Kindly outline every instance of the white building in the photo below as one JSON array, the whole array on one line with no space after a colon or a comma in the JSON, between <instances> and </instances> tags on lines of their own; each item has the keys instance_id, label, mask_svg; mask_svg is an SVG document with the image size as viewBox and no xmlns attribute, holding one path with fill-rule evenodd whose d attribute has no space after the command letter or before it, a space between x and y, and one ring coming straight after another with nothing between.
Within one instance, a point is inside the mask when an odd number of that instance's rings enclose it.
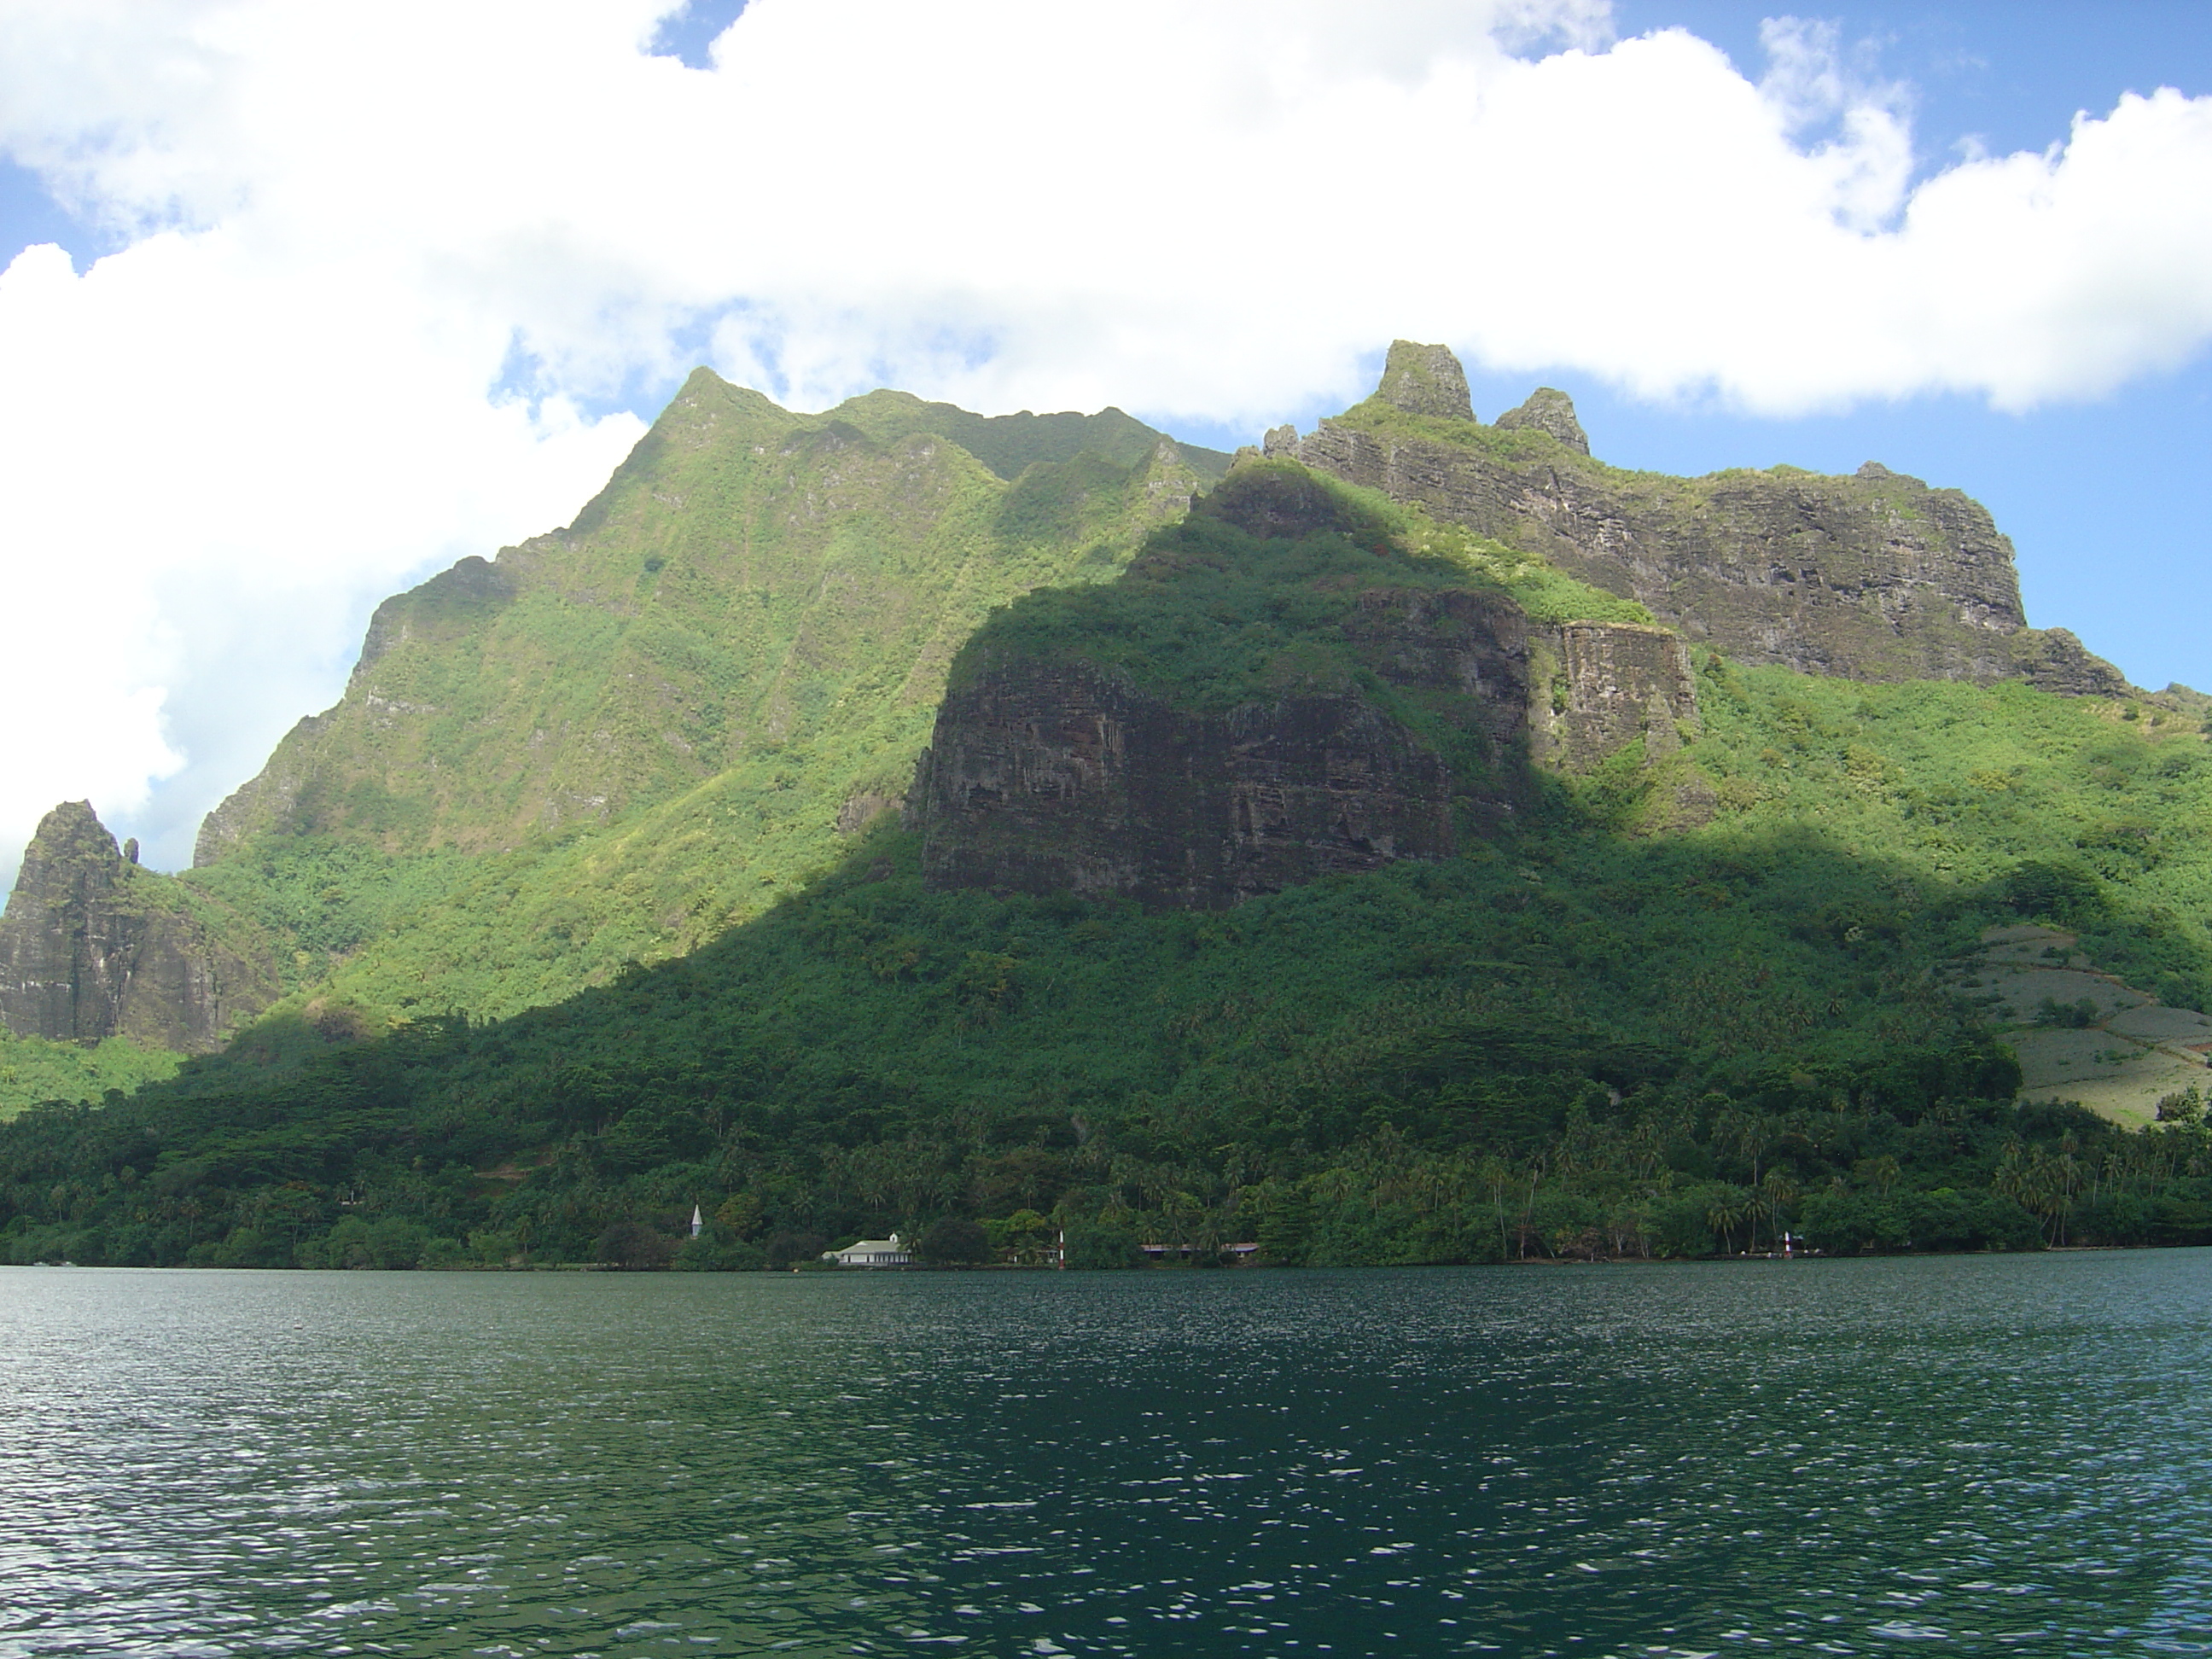
<instances>
[{"instance_id":1,"label":"white building","mask_svg":"<svg viewBox=\"0 0 2212 1659\"><path fill-rule=\"evenodd\" d=\"M901 1267L911 1264L914 1259L910 1249L897 1232L893 1232L888 1240L861 1240L843 1249L823 1252L823 1259L843 1267Z\"/></svg>"}]
</instances>

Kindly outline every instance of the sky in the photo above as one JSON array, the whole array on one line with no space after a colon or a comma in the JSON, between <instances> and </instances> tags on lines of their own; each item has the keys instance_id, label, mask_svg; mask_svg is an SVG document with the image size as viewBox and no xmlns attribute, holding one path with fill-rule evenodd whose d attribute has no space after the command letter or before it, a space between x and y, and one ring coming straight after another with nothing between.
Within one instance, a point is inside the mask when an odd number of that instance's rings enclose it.
<instances>
[{"instance_id":1,"label":"sky","mask_svg":"<svg viewBox=\"0 0 2212 1659\"><path fill-rule=\"evenodd\" d=\"M0 878L55 802L84 798L160 868L187 865L198 817L256 770L286 728L337 699L377 600L448 564L568 522L696 362L810 410L883 384L991 411L1119 406L1186 437L1231 447L1287 419L1304 428L1366 393L1393 337L1450 343L1486 419L1547 383L1572 394L1601 459L1679 473L1779 463L1846 472L1869 459L1981 498L2015 542L2030 622L2070 628L2142 685L2212 684L2212 592L2202 578L2212 484L2212 14L2201 0L1762 7L1708 0L1126 0L1108 12L1030 0L392 0L366 9L294 0L0 0Z\"/></svg>"}]
</instances>

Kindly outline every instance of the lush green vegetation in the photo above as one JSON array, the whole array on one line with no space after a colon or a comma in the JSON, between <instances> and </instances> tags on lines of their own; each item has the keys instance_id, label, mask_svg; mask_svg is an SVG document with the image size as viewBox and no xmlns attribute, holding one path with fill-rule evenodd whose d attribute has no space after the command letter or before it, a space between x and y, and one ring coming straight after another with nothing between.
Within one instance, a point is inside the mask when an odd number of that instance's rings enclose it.
<instances>
[{"instance_id":1,"label":"lush green vegetation","mask_svg":"<svg viewBox=\"0 0 2212 1659\"><path fill-rule=\"evenodd\" d=\"M400 931L352 969L373 1021L292 1008L235 1050L103 1108L46 1107L0 1128L0 1235L15 1260L396 1266L585 1261L732 1267L806 1259L835 1239L975 1220L998 1250L1035 1257L1048 1229L1092 1266L1127 1261L1139 1242L1213 1249L1244 1238L1279 1263L1404 1262L1767 1249L1786 1231L1835 1251L2212 1240L2212 1141L2185 1097L2150 1131L2127 1133L2075 1108L2015 1106L2019 1068L1945 975L1991 925L2037 918L2077 927L2100 961L2187 1006L2212 991L2212 769L2198 726L2163 709L1945 683L1866 687L1705 659L1702 732L1656 765L1633 749L1590 778L1544 778L1513 829L1453 860L1328 879L1213 915L923 888L915 837L883 817L806 879L744 885L781 793L831 804L805 751L765 752L684 797L499 862L406 865L362 899L331 901L325 951L382 926ZM1094 654L1197 706L1266 694L1285 661L1337 674L1340 605L1364 585L1499 581L1350 494L1324 532L1260 541L1209 515L1158 536L1115 588L1040 596L1000 612L968 650ZM471 957L504 912L520 942L561 902L578 907L575 938L609 967L628 939L597 944L663 870L672 903L719 861L706 904L731 926L688 953L490 1024L444 1012L530 966ZM271 906L317 902L337 853L303 842L261 877ZM693 850L653 863L679 811ZM694 1203L715 1219L699 1241L675 1243Z\"/></svg>"},{"instance_id":2,"label":"lush green vegetation","mask_svg":"<svg viewBox=\"0 0 2212 1659\"><path fill-rule=\"evenodd\" d=\"M2175 1006L2212 1010L2212 757L2197 720L2150 705L2049 696L2015 684L1982 687L1934 681L1869 686L1768 669L1740 669L1708 656L1700 676L1705 733L1693 752L1732 823L1800 827L1826 837L1850 860L1887 861L1918 880L1965 891L1993 885L2015 896L2020 912L2081 930L2083 947L2102 964ZM1607 810L1632 825L1640 807L1632 787Z\"/></svg>"},{"instance_id":3,"label":"lush green vegetation","mask_svg":"<svg viewBox=\"0 0 2212 1659\"><path fill-rule=\"evenodd\" d=\"M1220 916L1146 915L1075 902L923 891L910 837L884 830L812 890L694 956L498 1025L424 1021L325 1052L258 1089L224 1062L193 1062L184 1082L98 1108L42 1108L0 1132L10 1251L18 1258L254 1263L594 1260L629 1228L665 1237L697 1203L719 1219L690 1259L737 1266L956 1214L1005 1224L1024 1211L1094 1228L1087 1237L1207 1244L1255 1237L1277 1261L1387 1262L1610 1250L1698 1255L1792 1227L1834 1249L2024 1243L2048 1237L2196 1239L2212 1229L2203 1133L2185 1122L2131 1136L2074 1110L2011 1107L2017 1072L1927 971L1936 953L2010 912L2002 892L1925 885L1813 833L1782 838L1744 829L1641 843L1595 828L1474 859L1321 883Z\"/></svg>"},{"instance_id":4,"label":"lush green vegetation","mask_svg":"<svg viewBox=\"0 0 2212 1659\"><path fill-rule=\"evenodd\" d=\"M1090 415L1070 412L983 416L944 403L925 401L904 392L880 390L847 401L830 414L884 443L921 433L950 439L1005 480L1017 480L1033 465L1055 465L1086 456L1126 471L1144 465L1164 435L1115 407ZM1223 453L1168 439L1181 460L1206 482L1218 481L1227 471L1233 458Z\"/></svg>"},{"instance_id":5,"label":"lush green vegetation","mask_svg":"<svg viewBox=\"0 0 2212 1659\"><path fill-rule=\"evenodd\" d=\"M797 416L702 372L574 526L388 601L344 702L287 737L268 770L283 783L249 796L217 860L158 885L251 957L272 961L285 994L232 1059L264 1068L424 1015L507 1016L607 981L629 964L678 957L751 917L837 858L857 829L904 793L955 651L989 610L1038 585L1105 581L1228 458L1182 446L1124 415L982 417L894 393L872 394L823 416ZM0 1111L51 1098L87 1099L167 1072L56 1054L0 1066Z\"/></svg>"},{"instance_id":6,"label":"lush green vegetation","mask_svg":"<svg viewBox=\"0 0 2212 1659\"><path fill-rule=\"evenodd\" d=\"M1365 596L1380 591L1478 589L1509 597L1539 622L1583 619L1650 622L1644 608L1385 499L1285 463L1259 462L1243 471L1186 523L1159 537L1112 584L1038 591L995 614L956 659L951 678L957 686L988 663L1025 657L1091 662L1182 707L1212 713L1300 690L1340 690L1357 681L1370 696L1389 701L1388 688L1362 664L1346 631ZM1319 528L1301 536L1255 533L1270 518Z\"/></svg>"},{"instance_id":7,"label":"lush green vegetation","mask_svg":"<svg viewBox=\"0 0 2212 1659\"><path fill-rule=\"evenodd\" d=\"M167 1050L143 1048L125 1038L112 1037L92 1047L18 1036L0 1028L0 1117L11 1115L30 1102L84 1102L101 1099L111 1091L131 1091L143 1084L173 1078L181 1063L181 1056Z\"/></svg>"}]
</instances>

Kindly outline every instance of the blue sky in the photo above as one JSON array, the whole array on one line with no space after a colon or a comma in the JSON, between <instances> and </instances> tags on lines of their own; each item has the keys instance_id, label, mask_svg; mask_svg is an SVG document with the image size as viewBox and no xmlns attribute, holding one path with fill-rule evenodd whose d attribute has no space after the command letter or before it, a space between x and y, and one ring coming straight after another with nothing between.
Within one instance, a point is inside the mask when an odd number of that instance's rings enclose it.
<instances>
[{"instance_id":1,"label":"blue sky","mask_svg":"<svg viewBox=\"0 0 2212 1659\"><path fill-rule=\"evenodd\" d=\"M1596 454L1619 465L1683 474L1780 463L1841 473L1870 459L1979 498L2014 543L2031 623L2071 629L2140 684L2155 690L2172 681L2212 688L2212 356L2201 351L2179 371L2142 376L2112 394L2009 415L1964 394L1867 402L1845 412L1782 419L1748 417L1711 398L1657 403L1627 397L1573 368L1498 374L1469 363L1476 412L1486 419L1519 402L1533 381L1546 379L1572 392ZM2121 93L2172 86L2193 97L2212 93L2212 7L2197 0L2101 0L2095 5L2006 0L2000 3L1807 8L1798 14L1834 23L1847 48L1869 71L1910 87L1917 171L1926 173L1977 141L1992 153L2042 149L2065 138L2076 111L2108 112ZM1781 9L1718 1L1625 0L1613 9L1622 35L1680 26L1711 41L1754 76L1764 63L1759 24ZM1317 402L1295 412L1302 429L1334 410ZM1250 441L1221 428L1213 441Z\"/></svg>"},{"instance_id":2,"label":"blue sky","mask_svg":"<svg viewBox=\"0 0 2212 1659\"><path fill-rule=\"evenodd\" d=\"M16 532L0 577L41 623L0 659L0 700L44 710L0 743L0 874L45 807L83 796L164 866L186 862L198 817L253 771L286 726L336 699L376 600L443 566L567 521L697 361L802 409L887 383L988 410L1120 406L1188 437L1231 447L1286 418L1310 426L1364 392L1393 335L1450 343L1487 417L1545 382L1570 391L1603 459L1676 473L1778 463L1846 472L1869 459L1981 498L2015 543L2031 622L2071 628L2142 684L2212 684L2212 601L2200 576L2212 487L2212 6L2156 0L1822 7L1777 23L1772 7L1670 0L1126 0L1107 30L1089 13L1006 0L393 0L368 14L270 0L175 0L134 12L23 0L0 47L0 464ZM1503 11L1549 32L1494 33Z\"/></svg>"},{"instance_id":3,"label":"blue sky","mask_svg":"<svg viewBox=\"0 0 2212 1659\"><path fill-rule=\"evenodd\" d=\"M2016 544L2032 622L2071 628L2142 684L2158 688L2172 679L2212 689L2212 360L2201 351L2184 369L2138 380L2108 398L2005 416L1970 398L1920 398L1821 419L1776 423L1683 415L1601 399L1589 412L1620 464L1679 471L1782 459L1823 471L1846 471L1868 458L1964 489L1987 503ZM1819 9L1888 76L1911 84L1923 167L1975 140L1994 153L2040 149L2063 139L2076 111L2107 112L2121 93L2172 86L2193 97L2212 93L2212 8L2197 0L2100 0L2095 3L1984 3ZM1624 32L1680 24L1720 46L1741 64L1757 63L1759 7L1630 3L1618 8Z\"/></svg>"}]
</instances>

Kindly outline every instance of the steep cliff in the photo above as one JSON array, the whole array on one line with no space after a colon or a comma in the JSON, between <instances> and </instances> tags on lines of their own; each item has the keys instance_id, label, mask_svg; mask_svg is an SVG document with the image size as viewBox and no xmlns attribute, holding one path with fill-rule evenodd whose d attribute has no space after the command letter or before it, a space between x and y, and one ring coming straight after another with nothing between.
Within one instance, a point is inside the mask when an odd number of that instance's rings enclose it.
<instances>
[{"instance_id":1,"label":"steep cliff","mask_svg":"<svg viewBox=\"0 0 2212 1659\"><path fill-rule=\"evenodd\" d=\"M1665 629L1620 623L1575 622L1538 631L1530 678L1534 689L1528 709L1532 755L1539 763L1571 772L1588 771L1632 743L1642 743L1647 760L1655 760L1681 747L1701 723L1687 648L1680 637Z\"/></svg>"},{"instance_id":2,"label":"steep cliff","mask_svg":"<svg viewBox=\"0 0 2212 1659\"><path fill-rule=\"evenodd\" d=\"M265 1007L277 994L273 970L252 930L208 913L205 901L126 857L86 802L64 803L46 816L27 850L0 926L0 1021L18 1036L91 1044L117 1035L149 1046L189 1052L210 1051L236 1023Z\"/></svg>"},{"instance_id":3,"label":"steep cliff","mask_svg":"<svg viewBox=\"0 0 2212 1659\"><path fill-rule=\"evenodd\" d=\"M1036 586L1109 580L1154 527L1176 520L1230 458L1177 441L1117 411L985 417L896 392L871 393L822 415L793 413L701 370L573 525L486 558L470 558L379 607L343 699L288 733L260 773L206 817L186 884L281 939L284 1017L316 1002L366 1025L449 1012L494 1018L562 999L643 963L687 953L766 909L902 800L957 648L989 611Z\"/></svg>"},{"instance_id":4,"label":"steep cliff","mask_svg":"<svg viewBox=\"0 0 2212 1659\"><path fill-rule=\"evenodd\" d=\"M1540 761L1569 770L1588 769L1633 740L1669 753L1697 723L1694 686L1680 640L1658 628L1611 622L1534 623L1508 592L1477 585L1445 561L1415 556L1357 500L1300 467L1262 465L1235 472L1185 526L1158 537L1115 586L1078 597L1041 593L986 625L959 660L913 793L928 881L936 885L1132 897L1152 907L1216 908L1334 873L1447 856L1526 804L1532 731Z\"/></svg>"},{"instance_id":5,"label":"steep cliff","mask_svg":"<svg viewBox=\"0 0 2212 1659\"><path fill-rule=\"evenodd\" d=\"M1682 479L1619 471L1592 459L1570 399L1547 387L1489 427L1450 415L1425 387L1388 368L1376 396L1301 439L1288 428L1269 434L1267 450L1530 552L1603 589L1639 600L1659 623L1741 660L1873 682L1936 678L1988 683L2015 678L2068 694L2125 695L2125 678L2068 636L2027 629L2010 546L1978 502L1870 463L1848 478L1782 467ZM1419 347L1425 363L1442 348Z\"/></svg>"},{"instance_id":6,"label":"steep cliff","mask_svg":"<svg viewBox=\"0 0 2212 1659\"><path fill-rule=\"evenodd\" d=\"M949 694L917 781L927 878L937 885L1128 896L1155 907L1213 908L1336 872L1451 855L1458 842L1456 818L1510 813L1520 792L1509 744L1528 706L1526 618L1503 596L1376 587L1361 592L1341 625L1343 640L1379 686L1311 662L1287 671L1273 695L1224 708L1193 708L1079 655L1054 662L1018 653L994 661L987 641L975 669ZM1495 763L1455 771L1386 687L1413 696L1459 725Z\"/></svg>"}]
</instances>

